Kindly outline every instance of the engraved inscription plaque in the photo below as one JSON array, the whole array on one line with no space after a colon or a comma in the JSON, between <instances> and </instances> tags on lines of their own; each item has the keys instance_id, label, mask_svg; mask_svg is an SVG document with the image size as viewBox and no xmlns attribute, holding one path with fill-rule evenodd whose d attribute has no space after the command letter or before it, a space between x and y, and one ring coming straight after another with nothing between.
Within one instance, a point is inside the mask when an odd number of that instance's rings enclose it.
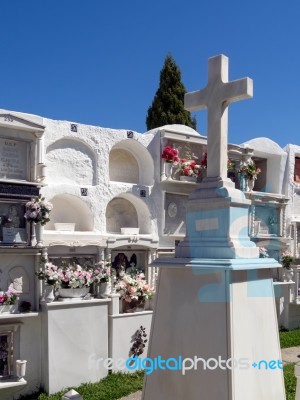
<instances>
[{"instance_id":1,"label":"engraved inscription plaque","mask_svg":"<svg viewBox=\"0 0 300 400\"><path fill-rule=\"evenodd\" d=\"M166 193L165 206L165 223L164 234L179 236L184 236L186 232L186 206L188 197L187 195L183 195L168 193Z\"/></svg>"},{"instance_id":2,"label":"engraved inscription plaque","mask_svg":"<svg viewBox=\"0 0 300 400\"><path fill-rule=\"evenodd\" d=\"M8 179L27 180L27 143L22 141L12 140L0 138L0 179Z\"/></svg>"}]
</instances>

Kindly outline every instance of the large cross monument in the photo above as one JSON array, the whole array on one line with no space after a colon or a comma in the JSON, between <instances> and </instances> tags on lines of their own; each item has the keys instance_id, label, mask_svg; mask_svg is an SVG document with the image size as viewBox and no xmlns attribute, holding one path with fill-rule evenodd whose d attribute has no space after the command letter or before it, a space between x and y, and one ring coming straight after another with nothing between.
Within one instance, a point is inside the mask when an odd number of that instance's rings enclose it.
<instances>
[{"instance_id":1,"label":"large cross monument","mask_svg":"<svg viewBox=\"0 0 300 400\"><path fill-rule=\"evenodd\" d=\"M228 104L240 99L252 97L252 80L246 78L235 81L228 81L228 58L221 55L209 59L208 83L205 89L185 95L185 108L191 111L203 108L208 108L208 154L207 177L190 196L187 209L187 233L185 239L176 247L175 258L155 260L154 265L160 267L155 307L152 324L148 355L150 359L144 384L143 400L284 400L285 398L272 274L272 269L281 266L273 259L260 259L258 249L248 236L248 221L249 203L242 192L234 188L233 183L227 178Z\"/></svg>"}]
</instances>

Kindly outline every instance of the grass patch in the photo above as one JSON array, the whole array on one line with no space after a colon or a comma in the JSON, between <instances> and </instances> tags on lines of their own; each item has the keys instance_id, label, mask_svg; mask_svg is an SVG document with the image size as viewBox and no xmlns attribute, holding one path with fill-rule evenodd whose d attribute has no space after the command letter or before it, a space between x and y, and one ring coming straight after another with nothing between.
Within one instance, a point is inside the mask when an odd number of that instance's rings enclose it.
<instances>
[{"instance_id":1,"label":"grass patch","mask_svg":"<svg viewBox=\"0 0 300 400\"><path fill-rule=\"evenodd\" d=\"M114 373L109 375L98 383L91 383L83 384L78 387L72 388L75 390L86 400L116 400L131 393L141 390L143 386L144 372L142 371L138 371L132 374L118 373ZM61 398L69 389L67 388L53 395L41 394L38 393L20 397L23 400L61 400Z\"/></svg>"},{"instance_id":2,"label":"grass patch","mask_svg":"<svg viewBox=\"0 0 300 400\"><path fill-rule=\"evenodd\" d=\"M293 363L289 363L284 366L284 378L286 394L286 400L295 400L296 386L296 378L294 374L294 370L295 364Z\"/></svg>"},{"instance_id":3,"label":"grass patch","mask_svg":"<svg viewBox=\"0 0 300 400\"><path fill-rule=\"evenodd\" d=\"M114 373L97 383L83 384L77 388L74 389L83 396L84 400L117 400L124 396L142 389L143 383L144 373L143 371L139 371L133 374ZM289 363L284 366L284 378L286 394L286 400L295 400L296 386L296 379L294 373L294 363ZM26 400L61 400L62 395L66 393L69 389L66 389L58 393L52 395L40 394L40 392L22 397L19 399Z\"/></svg>"},{"instance_id":4,"label":"grass patch","mask_svg":"<svg viewBox=\"0 0 300 400\"><path fill-rule=\"evenodd\" d=\"M280 342L280 346L281 348L285 348L297 346L300 346L300 330L299 328L286 332L279 332Z\"/></svg>"}]
</instances>

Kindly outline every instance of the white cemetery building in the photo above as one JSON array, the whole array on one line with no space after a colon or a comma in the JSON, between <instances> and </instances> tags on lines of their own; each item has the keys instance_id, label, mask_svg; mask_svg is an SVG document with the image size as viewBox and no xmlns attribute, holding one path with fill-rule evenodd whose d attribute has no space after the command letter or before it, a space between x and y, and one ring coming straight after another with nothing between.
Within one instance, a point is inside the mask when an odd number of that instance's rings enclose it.
<instances>
[{"instance_id":1,"label":"white cemetery building","mask_svg":"<svg viewBox=\"0 0 300 400\"><path fill-rule=\"evenodd\" d=\"M68 121L58 121L14 111L0 110L0 214L1 218L0 247L0 290L5 291L13 287L19 294L19 303L26 301L31 303L31 312L1 312L0 317L0 345L5 354L0 361L0 398L4 399L35 391L41 385L50 393L85 382L94 382L106 376L108 372L99 359L128 359L132 343L132 337L142 325L149 336L152 314L152 303L148 304L145 310L133 313L123 313L118 296L112 289L108 297L45 302L45 285L34 275L40 268L41 257L45 257L54 263L76 259L80 263L109 259L115 267L122 259L129 266L143 270L150 285L156 286L157 267L147 268L157 258L172 257L185 237L188 199L203 177L188 180L160 156L167 145L178 150L180 159L189 154L201 162L208 147L207 138L190 128L179 125L168 125L145 133L96 127ZM233 186L239 190L238 169L241 161L252 159L261 170L253 190L244 192L243 196L248 201L249 237L257 246L267 248L270 257L280 260L282 252L290 248L296 260L299 254L300 228L300 146L290 145L283 149L268 138L259 138L240 145L230 144L219 165L228 157L232 163L228 171L222 171L234 182ZM283 274L281 269L273 269L274 283L278 290L277 309L279 324L289 328L300 326L300 311L298 303L299 276L296 267L293 276ZM40 193L53 204L50 220L43 228L43 232L38 232L24 219L25 204ZM17 378L16 360L27 360L25 379ZM121 369L114 364L113 370Z\"/></svg>"}]
</instances>

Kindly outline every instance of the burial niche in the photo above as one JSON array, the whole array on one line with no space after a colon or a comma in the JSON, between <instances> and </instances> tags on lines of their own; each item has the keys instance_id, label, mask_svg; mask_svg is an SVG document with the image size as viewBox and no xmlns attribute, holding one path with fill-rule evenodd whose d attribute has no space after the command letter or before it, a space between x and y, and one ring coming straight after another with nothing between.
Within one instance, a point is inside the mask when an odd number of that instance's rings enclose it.
<instances>
[{"instance_id":1,"label":"burial niche","mask_svg":"<svg viewBox=\"0 0 300 400\"><path fill-rule=\"evenodd\" d=\"M123 149L114 149L110 152L109 161L109 172L110 180L120 182L135 183L139 183L139 166L137 161L133 155L128 151Z\"/></svg>"},{"instance_id":2,"label":"burial niche","mask_svg":"<svg viewBox=\"0 0 300 400\"><path fill-rule=\"evenodd\" d=\"M134 206L131 202L126 199L122 198L116 198L111 200L107 207L106 214L106 226L107 232L120 234L123 227L134 228L138 228L138 215L136 210Z\"/></svg>"},{"instance_id":3,"label":"burial niche","mask_svg":"<svg viewBox=\"0 0 300 400\"><path fill-rule=\"evenodd\" d=\"M46 162L47 160L47 179L49 183L57 183L58 179L61 184L67 184L74 185L74 183L78 185L95 185L95 155L91 148L85 143L81 141L72 139L62 139L50 145L47 149Z\"/></svg>"}]
</instances>

